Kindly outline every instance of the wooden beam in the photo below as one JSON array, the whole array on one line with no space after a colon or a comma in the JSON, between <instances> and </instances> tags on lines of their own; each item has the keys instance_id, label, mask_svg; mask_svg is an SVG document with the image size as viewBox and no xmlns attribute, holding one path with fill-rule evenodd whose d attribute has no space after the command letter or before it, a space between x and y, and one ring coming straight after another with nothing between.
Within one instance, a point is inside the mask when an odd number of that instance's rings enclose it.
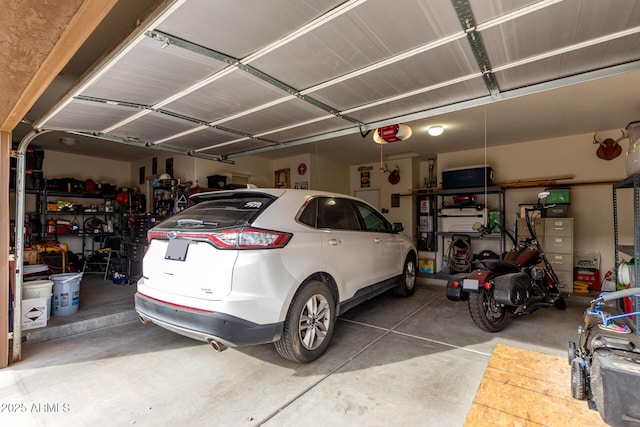
<instances>
[{"instance_id":1,"label":"wooden beam","mask_svg":"<svg viewBox=\"0 0 640 427\"><path fill-rule=\"evenodd\" d=\"M588 186L609 185L613 185L619 182L619 180L611 181L612 180L600 181L587 181L563 182L559 183L556 179L550 179L548 180L528 180L498 183L494 183L493 186L505 189L529 188L540 187L563 187ZM411 193L407 194L401 194L401 196L410 195L430 195L442 190L442 188L438 187L429 189L423 188L418 188L410 189ZM562 178L566 180L570 178Z\"/></svg>"},{"instance_id":2,"label":"wooden beam","mask_svg":"<svg viewBox=\"0 0 640 427\"><path fill-rule=\"evenodd\" d=\"M0 72L0 79L5 82L0 84L0 92L8 103L6 111L0 106L0 130L11 132L98 25L117 2L117 0L59 0L55 2L44 0L15 0L3 9L0 26L10 42L0 44L0 57L5 57L4 63L13 64Z\"/></svg>"},{"instance_id":3,"label":"wooden beam","mask_svg":"<svg viewBox=\"0 0 640 427\"><path fill-rule=\"evenodd\" d=\"M547 177L539 178L525 179L501 183L494 183L494 185L504 188L522 188L531 187L548 186L552 186L557 185L557 181L561 181L573 179L575 175L565 175L563 176Z\"/></svg>"}]
</instances>

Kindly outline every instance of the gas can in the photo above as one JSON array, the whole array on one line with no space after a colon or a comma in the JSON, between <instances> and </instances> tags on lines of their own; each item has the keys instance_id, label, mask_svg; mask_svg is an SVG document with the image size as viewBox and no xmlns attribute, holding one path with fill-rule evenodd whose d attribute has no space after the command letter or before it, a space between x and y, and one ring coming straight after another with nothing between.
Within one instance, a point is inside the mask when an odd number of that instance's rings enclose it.
<instances>
[{"instance_id":1,"label":"gas can","mask_svg":"<svg viewBox=\"0 0 640 427\"><path fill-rule=\"evenodd\" d=\"M47 222L47 233L50 234L55 234L56 232L56 221L53 219L49 219Z\"/></svg>"}]
</instances>

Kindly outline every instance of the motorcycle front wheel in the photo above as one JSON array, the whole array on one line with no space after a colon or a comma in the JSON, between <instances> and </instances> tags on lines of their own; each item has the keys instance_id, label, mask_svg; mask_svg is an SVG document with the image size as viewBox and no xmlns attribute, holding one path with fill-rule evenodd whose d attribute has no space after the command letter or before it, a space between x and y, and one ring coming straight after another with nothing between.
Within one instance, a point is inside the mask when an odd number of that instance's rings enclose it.
<instances>
[{"instance_id":1,"label":"motorcycle front wheel","mask_svg":"<svg viewBox=\"0 0 640 427\"><path fill-rule=\"evenodd\" d=\"M502 330L507 326L511 319L511 313L503 306L498 305L493 297L493 293L481 287L478 293L472 292L469 293L468 306L470 314L474 323L482 330L489 332L498 332Z\"/></svg>"}]
</instances>

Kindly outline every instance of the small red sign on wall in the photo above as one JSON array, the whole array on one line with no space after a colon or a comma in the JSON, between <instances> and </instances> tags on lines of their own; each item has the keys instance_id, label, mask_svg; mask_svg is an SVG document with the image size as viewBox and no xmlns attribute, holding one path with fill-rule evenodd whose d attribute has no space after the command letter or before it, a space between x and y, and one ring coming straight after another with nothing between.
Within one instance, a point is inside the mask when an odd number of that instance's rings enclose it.
<instances>
[{"instance_id":1,"label":"small red sign on wall","mask_svg":"<svg viewBox=\"0 0 640 427\"><path fill-rule=\"evenodd\" d=\"M305 175L307 170L307 165L304 163L300 163L297 169L299 175Z\"/></svg>"}]
</instances>

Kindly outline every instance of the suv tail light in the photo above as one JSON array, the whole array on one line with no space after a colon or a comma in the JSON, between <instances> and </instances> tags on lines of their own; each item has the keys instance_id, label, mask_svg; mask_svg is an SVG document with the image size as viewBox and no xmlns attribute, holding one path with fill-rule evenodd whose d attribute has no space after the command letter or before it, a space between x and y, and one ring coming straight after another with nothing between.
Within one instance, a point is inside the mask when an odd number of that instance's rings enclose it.
<instances>
[{"instance_id":1,"label":"suv tail light","mask_svg":"<svg viewBox=\"0 0 640 427\"><path fill-rule=\"evenodd\" d=\"M284 247L292 237L291 233L280 232L249 227L242 227L214 232L179 232L174 231L168 232L156 230L152 230L148 232L148 239L149 243L154 239L169 239L170 237L185 238L189 239L209 242L219 249L271 249Z\"/></svg>"}]
</instances>

